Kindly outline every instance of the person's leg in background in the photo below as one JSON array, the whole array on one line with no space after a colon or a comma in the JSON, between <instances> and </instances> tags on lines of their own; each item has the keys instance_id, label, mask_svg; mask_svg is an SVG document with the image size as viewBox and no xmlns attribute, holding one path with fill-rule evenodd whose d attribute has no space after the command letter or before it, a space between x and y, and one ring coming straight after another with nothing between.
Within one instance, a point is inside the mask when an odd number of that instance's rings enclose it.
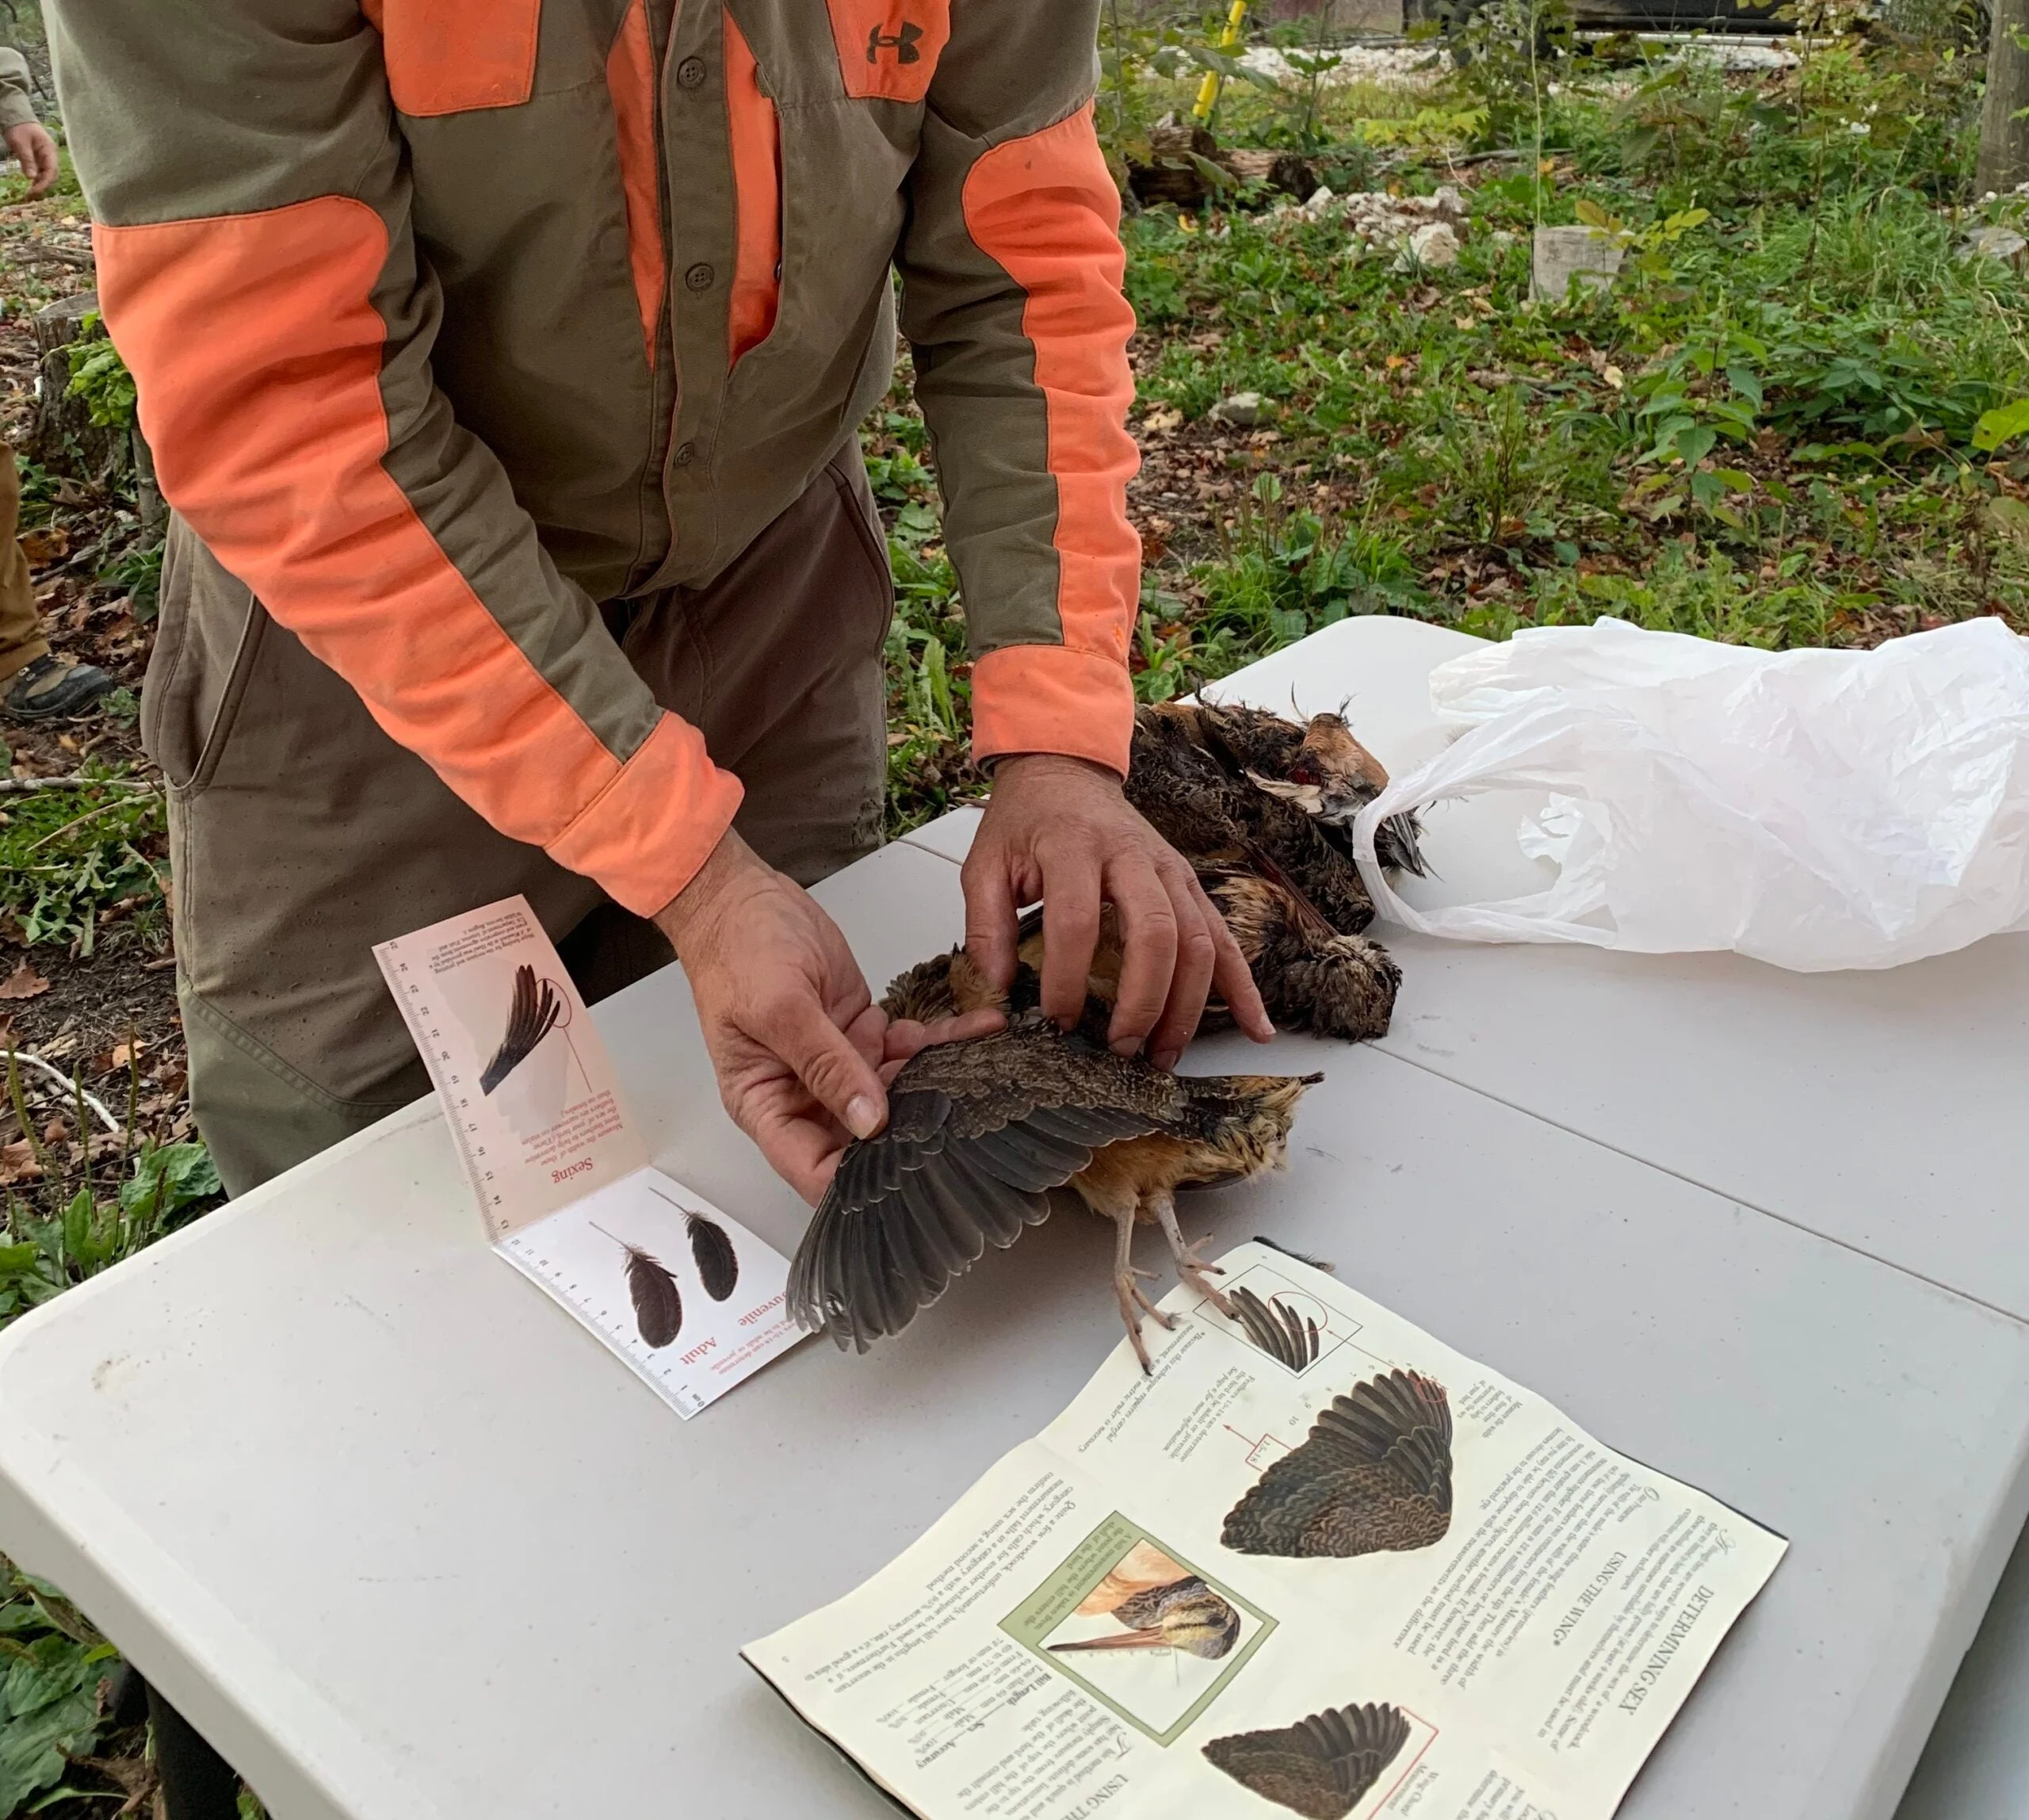
<instances>
[{"instance_id":1,"label":"person's leg in background","mask_svg":"<svg viewBox=\"0 0 2029 1820\"><path fill-rule=\"evenodd\" d=\"M52 654L37 614L28 559L18 541L21 484L13 448L0 441L0 711L21 720L52 718L76 713L113 689L113 678L96 666L77 663Z\"/></svg>"}]
</instances>

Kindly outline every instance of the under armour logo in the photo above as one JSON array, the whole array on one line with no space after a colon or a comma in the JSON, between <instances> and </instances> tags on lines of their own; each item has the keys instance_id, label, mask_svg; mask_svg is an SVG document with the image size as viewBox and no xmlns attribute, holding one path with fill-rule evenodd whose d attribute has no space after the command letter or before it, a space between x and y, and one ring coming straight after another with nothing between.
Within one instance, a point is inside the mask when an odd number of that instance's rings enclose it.
<instances>
[{"instance_id":1,"label":"under armour logo","mask_svg":"<svg viewBox=\"0 0 2029 1820\"><path fill-rule=\"evenodd\" d=\"M894 48L897 63L905 65L919 61L922 55L915 42L923 35L922 28L913 23L904 22L896 35L883 36L877 24L870 30L867 49L867 62L875 63L882 48Z\"/></svg>"}]
</instances>

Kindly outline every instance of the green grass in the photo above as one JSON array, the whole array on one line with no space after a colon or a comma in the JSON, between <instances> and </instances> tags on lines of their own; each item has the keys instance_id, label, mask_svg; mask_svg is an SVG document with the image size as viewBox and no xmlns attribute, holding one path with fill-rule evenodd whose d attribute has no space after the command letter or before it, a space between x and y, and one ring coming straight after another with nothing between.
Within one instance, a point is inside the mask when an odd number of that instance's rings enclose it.
<instances>
[{"instance_id":1,"label":"green grass","mask_svg":"<svg viewBox=\"0 0 2029 1820\"><path fill-rule=\"evenodd\" d=\"M116 772L88 763L86 775L102 778L103 782L0 798L0 912L12 918L28 946L58 946L82 958L106 942L136 943L156 952L167 946L168 920L162 883L166 847L163 801L156 791L107 787L124 781Z\"/></svg>"},{"instance_id":2,"label":"green grass","mask_svg":"<svg viewBox=\"0 0 2029 1820\"><path fill-rule=\"evenodd\" d=\"M1145 580L1134 660L1144 699L1176 694L1351 613L1415 614L1489 637L1614 614L1639 624L1767 646L1863 642L1986 612L2029 629L2029 447L1982 431L2029 391L2029 289L2014 266L1956 254L1969 227L2029 214L2019 199L1976 208L1970 189L1980 67L1942 8L1934 36L1819 40L1800 71L1729 78L1704 65L1568 57L1549 0L1534 68L1514 0L1481 16L1472 69L1417 90L1226 83L1216 123L1222 142L1305 147L1328 182L1420 191L1463 181L1470 215L1458 263L1429 272L1246 197L1190 212L1152 208L1127 218L1128 285L1141 327L1138 414L1148 446L1179 416L1170 453L1202 447L1206 415L1225 396L1255 392L1270 405L1267 432L1220 437L1210 502L1186 509ZM916 440L888 480L904 598L890 653L895 720L890 826L908 825L976 784L959 764L966 708L962 628L912 414L896 400L877 445ZM1203 21L1186 13L1103 43L1100 124L1118 166L1145 155L1148 125L1189 102L1208 43ZM1530 302L1532 228L1585 220L1627 250L1610 295ZM1454 172L1446 155L1492 143L1525 152Z\"/></svg>"}]
</instances>

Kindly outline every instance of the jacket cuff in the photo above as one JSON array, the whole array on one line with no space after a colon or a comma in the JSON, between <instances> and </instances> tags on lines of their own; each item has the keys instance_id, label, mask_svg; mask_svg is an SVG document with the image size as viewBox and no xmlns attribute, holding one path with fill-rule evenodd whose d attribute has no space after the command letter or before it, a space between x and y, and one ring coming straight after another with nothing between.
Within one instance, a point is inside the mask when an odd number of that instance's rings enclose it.
<instances>
[{"instance_id":1,"label":"jacket cuff","mask_svg":"<svg viewBox=\"0 0 2029 1820\"><path fill-rule=\"evenodd\" d=\"M1136 711L1132 682L1124 663L1112 658L1060 645L1024 644L1002 647L977 660L972 670L973 748L976 761L1022 753L1049 753L1080 758L1106 767L1125 778Z\"/></svg>"},{"instance_id":2,"label":"jacket cuff","mask_svg":"<svg viewBox=\"0 0 2029 1820\"><path fill-rule=\"evenodd\" d=\"M38 117L32 101L25 94L11 88L0 88L0 134L21 125L37 122Z\"/></svg>"},{"instance_id":3,"label":"jacket cuff","mask_svg":"<svg viewBox=\"0 0 2029 1820\"><path fill-rule=\"evenodd\" d=\"M625 908L645 918L661 911L686 887L731 825L744 793L739 779L712 763L699 730L672 713L664 713L655 729L612 780L545 851L559 864L592 879Z\"/></svg>"}]
</instances>

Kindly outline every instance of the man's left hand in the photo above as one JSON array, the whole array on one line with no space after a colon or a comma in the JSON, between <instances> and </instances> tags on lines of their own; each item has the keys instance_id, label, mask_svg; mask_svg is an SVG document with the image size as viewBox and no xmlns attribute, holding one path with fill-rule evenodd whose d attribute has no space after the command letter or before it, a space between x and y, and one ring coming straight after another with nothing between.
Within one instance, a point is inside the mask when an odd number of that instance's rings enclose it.
<instances>
[{"instance_id":1,"label":"man's left hand","mask_svg":"<svg viewBox=\"0 0 2029 1820\"><path fill-rule=\"evenodd\" d=\"M28 122L8 129L5 135L6 147L31 182L25 200L34 200L46 193L55 182L60 169L58 148L51 134L38 123Z\"/></svg>"},{"instance_id":2,"label":"man's left hand","mask_svg":"<svg viewBox=\"0 0 2029 1820\"><path fill-rule=\"evenodd\" d=\"M1216 988L1244 1031L1258 1042L1271 1040L1274 1030L1232 935L1186 862L1125 799L1118 777L1104 767L1073 758L1037 753L1001 759L984 818L962 870L969 954L991 981L1004 988L1014 978L1019 906L1041 900L1045 906L1045 963L1041 997L1044 1012L1067 1029L1081 1015L1104 902L1114 904L1121 926L1125 959L1107 1040L1117 1053L1132 1054L1143 1047L1158 1065L1173 1068L1198 1024L1209 989Z\"/></svg>"}]
</instances>

